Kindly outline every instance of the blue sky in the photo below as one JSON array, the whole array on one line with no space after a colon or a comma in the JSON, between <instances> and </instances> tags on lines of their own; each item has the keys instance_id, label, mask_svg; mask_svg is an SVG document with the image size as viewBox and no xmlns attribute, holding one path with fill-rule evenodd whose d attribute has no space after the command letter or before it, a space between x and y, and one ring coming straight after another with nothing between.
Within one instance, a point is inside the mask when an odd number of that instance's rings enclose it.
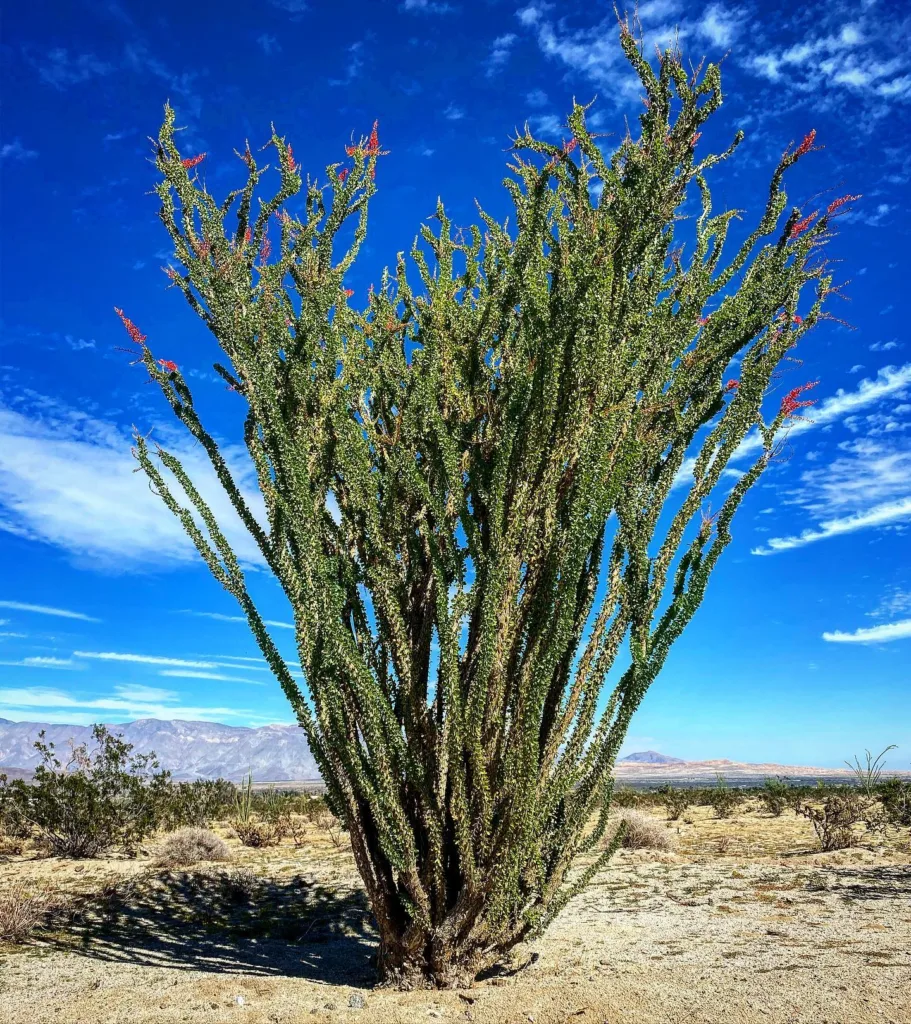
<instances>
[{"instance_id":1,"label":"blue sky","mask_svg":"<svg viewBox=\"0 0 911 1024\"><path fill-rule=\"evenodd\" d=\"M258 4L34 2L7 10L2 69L6 105L0 139L3 243L0 396L0 718L76 723L155 716L256 724L291 720L284 698L261 663L238 613L135 469L130 453L130 426L153 429L206 481L201 459L175 430L160 396L119 348L127 340L112 307L123 306L162 357L176 360L207 402L233 459L231 408L211 369L217 348L158 269L170 259L168 238L157 219L148 136L156 134L166 98L175 106L185 153L204 152L207 186L220 198L241 179L234 149L265 144L273 121L303 167L317 176L378 118L384 149L367 243L350 278L357 298L405 248L441 195L456 225L474 222L474 198L499 219L509 213L503 179L510 133L527 120L540 136L558 141L573 98L596 101L590 115L600 131L619 133L639 109L636 87L619 49L610 3L385 2L337 4L275 0ZM704 140L719 147L739 126L747 141L714 181L715 204L756 216L779 153L813 127L824 148L804 160L790 179L791 200L812 210L816 193L863 193L829 248L847 299L833 310L845 323L825 322L807 336L784 386L819 378L818 403L793 430L784 456L748 498L703 606L637 715L626 749L656 748L679 756L836 765L856 751L898 743L892 766L911 762L911 349L902 297L907 278L911 165L911 58L905 46L911 20L903 3L733 4L646 0L638 11L649 46L678 34L687 56L724 60L725 104ZM264 573L252 583L283 653L295 659L289 611ZM254 558L251 544L236 534L240 554Z\"/></svg>"}]
</instances>

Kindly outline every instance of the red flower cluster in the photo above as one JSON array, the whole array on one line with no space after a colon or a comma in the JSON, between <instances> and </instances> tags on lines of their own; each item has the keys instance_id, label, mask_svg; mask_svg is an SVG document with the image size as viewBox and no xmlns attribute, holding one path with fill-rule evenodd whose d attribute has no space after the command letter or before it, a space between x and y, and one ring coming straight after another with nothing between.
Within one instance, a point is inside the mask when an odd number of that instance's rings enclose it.
<instances>
[{"instance_id":1,"label":"red flower cluster","mask_svg":"<svg viewBox=\"0 0 911 1024\"><path fill-rule=\"evenodd\" d=\"M134 344L140 345L146 340L146 336L141 334L139 329L124 313L122 309L115 307L115 311L121 319Z\"/></svg>"},{"instance_id":2,"label":"red flower cluster","mask_svg":"<svg viewBox=\"0 0 911 1024\"><path fill-rule=\"evenodd\" d=\"M378 121L375 121L372 128L368 141L367 147L363 151L366 156L373 156L380 155L379 141L378 136ZM354 146L346 146L346 153L349 155L354 155L362 149L358 144Z\"/></svg>"},{"instance_id":3,"label":"red flower cluster","mask_svg":"<svg viewBox=\"0 0 911 1024\"><path fill-rule=\"evenodd\" d=\"M262 243L259 255L260 262L263 264L267 261L271 253L271 241L266 237L264 237Z\"/></svg>"},{"instance_id":4,"label":"red flower cluster","mask_svg":"<svg viewBox=\"0 0 911 1024\"><path fill-rule=\"evenodd\" d=\"M810 406L815 404L815 400L800 400L800 395L818 385L818 380L797 387L788 392L784 397L781 404L781 411L788 417L792 416L798 409Z\"/></svg>"},{"instance_id":5,"label":"red flower cluster","mask_svg":"<svg viewBox=\"0 0 911 1024\"><path fill-rule=\"evenodd\" d=\"M697 317L697 323L701 326L705 326L708 322L709 317Z\"/></svg>"},{"instance_id":6,"label":"red flower cluster","mask_svg":"<svg viewBox=\"0 0 911 1024\"><path fill-rule=\"evenodd\" d=\"M818 216L818 211L815 211L811 214L794 224L790 231L789 238L794 239L809 228L813 221Z\"/></svg>"},{"instance_id":7,"label":"red flower cluster","mask_svg":"<svg viewBox=\"0 0 911 1024\"><path fill-rule=\"evenodd\" d=\"M830 215L847 203L854 201L862 197L859 195L845 195L829 204L826 211L826 216Z\"/></svg>"},{"instance_id":8,"label":"red flower cluster","mask_svg":"<svg viewBox=\"0 0 911 1024\"><path fill-rule=\"evenodd\" d=\"M368 142L368 146L366 152L367 155L377 155L379 152L378 129L378 120L374 122Z\"/></svg>"},{"instance_id":9,"label":"red flower cluster","mask_svg":"<svg viewBox=\"0 0 911 1024\"><path fill-rule=\"evenodd\" d=\"M695 147L702 134L701 132L696 132L691 138L690 143L691 147Z\"/></svg>"},{"instance_id":10,"label":"red flower cluster","mask_svg":"<svg viewBox=\"0 0 911 1024\"><path fill-rule=\"evenodd\" d=\"M160 268L163 270L170 280L174 281L178 280L180 275L178 273L173 267L164 267Z\"/></svg>"},{"instance_id":11,"label":"red flower cluster","mask_svg":"<svg viewBox=\"0 0 911 1024\"><path fill-rule=\"evenodd\" d=\"M172 361L164 359L159 359L158 362L162 369L170 373L178 371L178 367L176 363Z\"/></svg>"},{"instance_id":12,"label":"red flower cluster","mask_svg":"<svg viewBox=\"0 0 911 1024\"><path fill-rule=\"evenodd\" d=\"M244 242L249 243L252 238L252 229L249 227L247 227L244 234Z\"/></svg>"},{"instance_id":13,"label":"red flower cluster","mask_svg":"<svg viewBox=\"0 0 911 1024\"><path fill-rule=\"evenodd\" d=\"M811 148L816 136L816 131L814 128L805 136L794 155L796 159L806 154Z\"/></svg>"},{"instance_id":14,"label":"red flower cluster","mask_svg":"<svg viewBox=\"0 0 911 1024\"><path fill-rule=\"evenodd\" d=\"M349 172L349 168L343 168L338 175L339 182L343 183L347 177Z\"/></svg>"},{"instance_id":15,"label":"red flower cluster","mask_svg":"<svg viewBox=\"0 0 911 1024\"><path fill-rule=\"evenodd\" d=\"M578 139L573 138L568 142L564 142L562 149L563 154L567 155L576 149L578 145Z\"/></svg>"},{"instance_id":16,"label":"red flower cluster","mask_svg":"<svg viewBox=\"0 0 911 1024\"><path fill-rule=\"evenodd\" d=\"M792 322L799 326L803 324L803 318L798 315L795 315Z\"/></svg>"},{"instance_id":17,"label":"red flower cluster","mask_svg":"<svg viewBox=\"0 0 911 1024\"><path fill-rule=\"evenodd\" d=\"M211 247L210 243L207 241L195 241L191 244L193 249L198 258L204 258L209 254Z\"/></svg>"},{"instance_id":18,"label":"red flower cluster","mask_svg":"<svg viewBox=\"0 0 911 1024\"><path fill-rule=\"evenodd\" d=\"M293 156L293 150L291 145L288 145L287 150L289 168L292 172L295 171L297 165Z\"/></svg>"},{"instance_id":19,"label":"red flower cluster","mask_svg":"<svg viewBox=\"0 0 911 1024\"><path fill-rule=\"evenodd\" d=\"M345 293L346 297L350 297L354 294L354 290L349 288L347 288L346 290L345 288Z\"/></svg>"},{"instance_id":20,"label":"red flower cluster","mask_svg":"<svg viewBox=\"0 0 911 1024\"><path fill-rule=\"evenodd\" d=\"M207 154L206 153L202 153L190 158L186 158L181 161L183 168L190 169L198 165L204 159Z\"/></svg>"},{"instance_id":21,"label":"red flower cluster","mask_svg":"<svg viewBox=\"0 0 911 1024\"><path fill-rule=\"evenodd\" d=\"M736 379L729 379L725 385L724 389L724 393L728 393L736 390L739 388L740 381Z\"/></svg>"}]
</instances>

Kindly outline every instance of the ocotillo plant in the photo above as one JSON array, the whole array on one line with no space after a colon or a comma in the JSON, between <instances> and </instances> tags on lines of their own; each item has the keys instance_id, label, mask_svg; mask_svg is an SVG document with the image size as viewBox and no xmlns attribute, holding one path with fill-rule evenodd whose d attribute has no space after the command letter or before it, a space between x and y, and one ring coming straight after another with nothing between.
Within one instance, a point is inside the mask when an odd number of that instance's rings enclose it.
<instances>
[{"instance_id":1,"label":"ocotillo plant","mask_svg":"<svg viewBox=\"0 0 911 1024\"><path fill-rule=\"evenodd\" d=\"M329 166L325 185L302 177L290 145L273 131L281 188L254 213L253 197L265 170L246 147L247 184L218 205L197 177L202 155L181 158L170 106L157 140L160 212L182 266L167 273L226 355L216 368L235 395L265 512L260 520L198 413L187 378L173 362L159 357L120 310L148 372L202 450L291 605L306 688L299 688L270 637L223 527L177 458L137 433L134 454L165 504L180 519L216 579L235 597L308 738L335 812L344 823L377 920L381 978L401 986L463 984L550 920L605 864L620 841L608 821L613 764L632 715L701 601L739 505L773 457L781 430L805 401L796 387L767 415L767 391L784 357L819 319L832 281L817 253L839 199L822 216L787 210L782 176L813 147L813 133L780 159L758 223L726 263L721 257L734 212L713 213L706 175L735 149L697 156L700 132L722 101L718 66L687 74L676 51L662 54L653 70L626 29L621 42L646 91L640 132L607 157L586 125L586 107L574 104L563 146L520 134L505 185L516 208L513 228L480 211L483 226L455 232L441 203L410 252L421 284L410 279L404 254L359 309L345 280L365 236L380 149L377 131L347 149L350 160ZM681 206L702 198L685 247L678 238ZM754 457L743 475L724 471L742 444ZM797 301L810 281L815 295L800 319ZM274 217L278 223L274 249L266 235ZM303 193L298 217L286 205ZM236 202L236 230L225 223Z\"/></svg>"}]
</instances>

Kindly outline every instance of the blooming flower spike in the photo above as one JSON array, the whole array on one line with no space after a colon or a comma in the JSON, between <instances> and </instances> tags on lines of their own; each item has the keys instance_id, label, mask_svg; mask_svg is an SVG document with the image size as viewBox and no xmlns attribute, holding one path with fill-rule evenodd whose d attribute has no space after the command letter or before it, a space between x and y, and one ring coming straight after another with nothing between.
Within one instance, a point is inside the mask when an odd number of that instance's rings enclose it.
<instances>
[{"instance_id":1,"label":"blooming flower spike","mask_svg":"<svg viewBox=\"0 0 911 1024\"><path fill-rule=\"evenodd\" d=\"M124 313L122 309L115 307L115 311L121 319L133 342L138 345L142 345L147 336L143 335L138 328Z\"/></svg>"}]
</instances>

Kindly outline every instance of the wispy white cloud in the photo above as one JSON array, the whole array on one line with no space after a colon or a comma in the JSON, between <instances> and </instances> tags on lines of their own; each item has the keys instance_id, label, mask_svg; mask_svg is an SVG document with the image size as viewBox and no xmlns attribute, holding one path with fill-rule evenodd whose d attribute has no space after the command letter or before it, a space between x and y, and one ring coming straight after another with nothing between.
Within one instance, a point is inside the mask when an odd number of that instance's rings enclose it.
<instances>
[{"instance_id":1,"label":"wispy white cloud","mask_svg":"<svg viewBox=\"0 0 911 1024\"><path fill-rule=\"evenodd\" d=\"M817 516L861 511L875 504L906 497L911 493L911 450L904 441L893 442L892 438L867 436L839 444L839 454L826 465L805 470L800 477L800 486L793 489L789 502L800 506ZM881 430L878 416L868 416L865 421L876 434L895 433Z\"/></svg>"},{"instance_id":2,"label":"wispy white cloud","mask_svg":"<svg viewBox=\"0 0 911 1024\"><path fill-rule=\"evenodd\" d=\"M257 657L243 656L239 656L219 654L211 656L215 661L222 662L244 662L258 664L263 664L264 660L262 656Z\"/></svg>"},{"instance_id":3,"label":"wispy white cloud","mask_svg":"<svg viewBox=\"0 0 911 1024\"><path fill-rule=\"evenodd\" d=\"M282 48L277 38L267 33L262 33L257 38L258 44L266 55L272 55L273 53L280 52Z\"/></svg>"},{"instance_id":4,"label":"wispy white cloud","mask_svg":"<svg viewBox=\"0 0 911 1024\"><path fill-rule=\"evenodd\" d=\"M887 526L911 520L911 497L895 501L883 503L867 510L840 518L827 520L819 524L818 528L805 530L801 534L787 537L771 538L764 547L759 547L752 550L753 555L769 555L801 547L820 541L870 528Z\"/></svg>"},{"instance_id":5,"label":"wispy white cloud","mask_svg":"<svg viewBox=\"0 0 911 1024\"><path fill-rule=\"evenodd\" d=\"M892 617L899 614L911 613L911 591L896 587L890 587L877 607L872 612L866 613L871 617L875 618Z\"/></svg>"},{"instance_id":6,"label":"wispy white cloud","mask_svg":"<svg viewBox=\"0 0 911 1024\"><path fill-rule=\"evenodd\" d=\"M555 138L560 136L561 132L566 132L566 128L563 119L554 114L541 114L532 116L529 120L530 126L537 135Z\"/></svg>"},{"instance_id":7,"label":"wispy white cloud","mask_svg":"<svg viewBox=\"0 0 911 1024\"><path fill-rule=\"evenodd\" d=\"M309 4L308 0L270 0L272 5L292 15L301 15L309 9Z\"/></svg>"},{"instance_id":8,"label":"wispy white cloud","mask_svg":"<svg viewBox=\"0 0 911 1024\"><path fill-rule=\"evenodd\" d=\"M15 660L0 661L1 665L41 669L64 670L76 670L82 667L70 659L64 659L47 656L33 656Z\"/></svg>"},{"instance_id":9,"label":"wispy white cloud","mask_svg":"<svg viewBox=\"0 0 911 1024\"><path fill-rule=\"evenodd\" d=\"M187 659L127 652L96 652L74 651L73 657L79 659L147 665L163 668L158 674L162 676L207 679L247 683L259 685L259 681L240 679L225 675L215 670L221 669L255 671L268 671L267 667L240 666L223 661Z\"/></svg>"},{"instance_id":10,"label":"wispy white cloud","mask_svg":"<svg viewBox=\"0 0 911 1024\"><path fill-rule=\"evenodd\" d=\"M346 56L344 60L344 73L341 77L328 79L328 84L332 86L345 86L351 84L360 74L364 65L364 47L362 41L357 41L346 46Z\"/></svg>"},{"instance_id":11,"label":"wispy white cloud","mask_svg":"<svg viewBox=\"0 0 911 1024\"><path fill-rule=\"evenodd\" d=\"M815 94L818 99L826 95L851 94L857 99L885 105L911 99L911 78L906 48L902 44L907 32L890 18L885 18L873 3L852 8L853 21L847 21L842 8L819 9L819 17L803 31L800 42L770 48L746 60L746 66L756 74L782 87Z\"/></svg>"},{"instance_id":12,"label":"wispy white cloud","mask_svg":"<svg viewBox=\"0 0 911 1024\"><path fill-rule=\"evenodd\" d=\"M73 656L79 658L104 661L122 662L174 667L208 669L218 667L214 662L188 660L170 657L132 653L110 652L89 652L78 650L73 652Z\"/></svg>"},{"instance_id":13,"label":"wispy white cloud","mask_svg":"<svg viewBox=\"0 0 911 1024\"><path fill-rule=\"evenodd\" d=\"M262 680L254 680L230 676L220 673L183 669L169 669L160 671L158 675L164 677L210 680L251 685L266 685ZM225 666L237 669L239 666Z\"/></svg>"},{"instance_id":14,"label":"wispy white cloud","mask_svg":"<svg viewBox=\"0 0 911 1024\"><path fill-rule=\"evenodd\" d=\"M180 524L151 491L131 455L131 437L116 426L46 400L33 403L26 412L0 406L0 529L56 545L96 568L117 572L154 565L157 569L200 560ZM171 445L166 430L158 434L184 465L223 527L239 558L246 564L263 562L257 548L242 525L201 450L178 435ZM244 448L228 445L222 448L256 516L264 521L264 511Z\"/></svg>"},{"instance_id":15,"label":"wispy white cloud","mask_svg":"<svg viewBox=\"0 0 911 1024\"><path fill-rule=\"evenodd\" d=\"M37 150L29 149L23 145L20 139L16 138L12 142L3 144L0 148L0 160L27 161L35 158L39 155Z\"/></svg>"},{"instance_id":16,"label":"wispy white cloud","mask_svg":"<svg viewBox=\"0 0 911 1024\"><path fill-rule=\"evenodd\" d=\"M229 615L220 613L186 610L184 614L207 618L212 620L226 622L247 624L247 620L245 616L235 615ZM269 626L291 630L295 629L294 623L268 619L263 622Z\"/></svg>"},{"instance_id":17,"label":"wispy white cloud","mask_svg":"<svg viewBox=\"0 0 911 1024\"><path fill-rule=\"evenodd\" d=\"M71 55L67 48L55 48L43 54L36 54L31 51L26 50L26 59L38 72L41 81L59 90L64 90L74 85L80 84L94 78L110 74L115 69L112 65L99 59L94 54L88 53Z\"/></svg>"},{"instance_id":18,"label":"wispy white cloud","mask_svg":"<svg viewBox=\"0 0 911 1024\"><path fill-rule=\"evenodd\" d=\"M853 632L832 631L822 633L823 639L829 642L844 643L880 643L911 638L911 619L907 619L896 622L858 629Z\"/></svg>"},{"instance_id":19,"label":"wispy white cloud","mask_svg":"<svg viewBox=\"0 0 911 1024\"><path fill-rule=\"evenodd\" d=\"M507 61L517 37L515 33L506 33L494 39L487 61L486 75L491 78Z\"/></svg>"},{"instance_id":20,"label":"wispy white cloud","mask_svg":"<svg viewBox=\"0 0 911 1024\"><path fill-rule=\"evenodd\" d=\"M451 102L443 112L445 117L449 120L460 120L464 118L465 112L462 108Z\"/></svg>"},{"instance_id":21,"label":"wispy white cloud","mask_svg":"<svg viewBox=\"0 0 911 1024\"><path fill-rule=\"evenodd\" d=\"M10 600L0 600L0 607L17 611L91 622L98 622L102 621L84 613L65 609Z\"/></svg>"},{"instance_id":22,"label":"wispy white cloud","mask_svg":"<svg viewBox=\"0 0 911 1024\"><path fill-rule=\"evenodd\" d=\"M739 36L745 25L745 15L740 9L727 7L720 3L711 3L705 10L695 26L696 33L716 47L727 47Z\"/></svg>"},{"instance_id":23,"label":"wispy white cloud","mask_svg":"<svg viewBox=\"0 0 911 1024\"><path fill-rule=\"evenodd\" d=\"M57 689L36 687L0 688L0 707L3 717L15 720L61 721L74 724L92 723L104 719L98 712L111 713L119 718L123 717L220 721L225 718L248 719L255 717L250 711L227 707L188 706L180 704L178 695L173 691L147 687L116 686L112 694L95 697L80 697Z\"/></svg>"},{"instance_id":24,"label":"wispy white cloud","mask_svg":"<svg viewBox=\"0 0 911 1024\"><path fill-rule=\"evenodd\" d=\"M456 9L453 5L439 0L403 0L399 5L399 10L411 13L432 14L447 14L454 13Z\"/></svg>"},{"instance_id":25,"label":"wispy white cloud","mask_svg":"<svg viewBox=\"0 0 911 1024\"><path fill-rule=\"evenodd\" d=\"M200 70L186 71L176 71L153 53L141 42L130 42L125 49L125 67L133 72L154 77L165 83L179 101L178 105L181 113L198 117L202 109L202 98L197 88L196 82L205 72ZM185 144L190 145L186 131L183 136Z\"/></svg>"},{"instance_id":26,"label":"wispy white cloud","mask_svg":"<svg viewBox=\"0 0 911 1024\"><path fill-rule=\"evenodd\" d=\"M896 368L888 366L880 370L874 379L864 378L852 392L840 389L808 411L807 415L793 420L788 429L787 436L792 438L811 430L845 420L885 399L902 399L911 385L911 363ZM739 445L732 458L736 462L755 455L762 449L762 441L759 433L753 432ZM689 484L697 460L693 455L684 460L674 480L674 488Z\"/></svg>"}]
</instances>

